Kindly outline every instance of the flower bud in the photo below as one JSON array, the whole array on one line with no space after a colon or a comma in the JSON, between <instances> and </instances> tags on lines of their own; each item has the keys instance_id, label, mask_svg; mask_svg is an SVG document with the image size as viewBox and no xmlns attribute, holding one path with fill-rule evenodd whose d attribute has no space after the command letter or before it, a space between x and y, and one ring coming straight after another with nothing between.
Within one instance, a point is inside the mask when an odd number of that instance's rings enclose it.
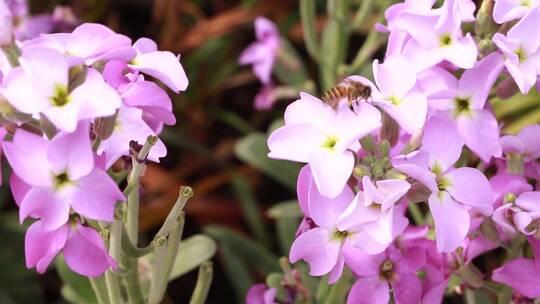
<instances>
[{"instance_id":1,"label":"flower bud","mask_svg":"<svg viewBox=\"0 0 540 304\"><path fill-rule=\"evenodd\" d=\"M494 0L483 0L476 17L475 30L475 35L482 37L490 38L492 34L496 32L498 28L497 24L493 21L493 12Z\"/></svg>"},{"instance_id":2,"label":"flower bud","mask_svg":"<svg viewBox=\"0 0 540 304\"><path fill-rule=\"evenodd\" d=\"M117 111L114 115L106 117L100 118L95 119L93 127L94 132L99 139L101 140L105 140L109 138L112 134L114 130L116 124L116 120L118 112Z\"/></svg>"},{"instance_id":3,"label":"flower bud","mask_svg":"<svg viewBox=\"0 0 540 304\"><path fill-rule=\"evenodd\" d=\"M390 116L383 112L382 117L382 126L380 130L380 135L381 139L386 140L389 142L390 146L394 146L397 142L399 137L399 132L400 128L396 121L390 117Z\"/></svg>"}]
</instances>

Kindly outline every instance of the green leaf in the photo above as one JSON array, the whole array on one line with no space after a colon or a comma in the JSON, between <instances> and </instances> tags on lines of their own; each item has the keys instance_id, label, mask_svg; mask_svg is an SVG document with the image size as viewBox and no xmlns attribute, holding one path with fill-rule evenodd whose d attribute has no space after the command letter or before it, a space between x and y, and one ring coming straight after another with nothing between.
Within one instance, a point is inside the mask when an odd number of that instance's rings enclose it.
<instances>
[{"instance_id":1,"label":"green leaf","mask_svg":"<svg viewBox=\"0 0 540 304\"><path fill-rule=\"evenodd\" d=\"M58 273L60 277L65 284L62 289L62 296L68 296L64 298L71 303L97 303L97 300L93 291L92 287L88 278L75 273L69 269L62 255L60 253L55 260L55 266Z\"/></svg>"},{"instance_id":2,"label":"green leaf","mask_svg":"<svg viewBox=\"0 0 540 304\"><path fill-rule=\"evenodd\" d=\"M278 239L282 255L287 255L294 240L295 234L299 224L302 213L299 207L297 200L291 200L276 204L268 210L267 215L276 220L276 226Z\"/></svg>"},{"instance_id":3,"label":"green leaf","mask_svg":"<svg viewBox=\"0 0 540 304\"><path fill-rule=\"evenodd\" d=\"M271 218L276 219L288 218L292 218L297 219L302 217L303 215L299 207L299 204L297 200L289 200L282 202L278 203L273 206L267 211L267 215Z\"/></svg>"},{"instance_id":4,"label":"green leaf","mask_svg":"<svg viewBox=\"0 0 540 304\"><path fill-rule=\"evenodd\" d=\"M250 287L254 284L254 280L248 269L244 259L235 252L230 245L226 244L220 244L220 251L223 263L224 271L229 283L231 284L235 294L237 303L244 303L247 292Z\"/></svg>"},{"instance_id":5,"label":"green leaf","mask_svg":"<svg viewBox=\"0 0 540 304\"><path fill-rule=\"evenodd\" d=\"M169 279L171 281L195 269L204 262L211 259L214 255L217 249L217 245L213 239L203 234L197 234L181 241L178 251L178 254L172 269ZM152 265L153 253L151 253L144 256L141 262L147 265Z\"/></svg>"},{"instance_id":6,"label":"green leaf","mask_svg":"<svg viewBox=\"0 0 540 304\"><path fill-rule=\"evenodd\" d=\"M261 273L266 274L273 272L280 272L280 268L278 262L278 257L263 246L249 239L226 227L217 225L212 225L205 227L204 231L218 241L220 245L226 245L231 247L237 255L241 257Z\"/></svg>"},{"instance_id":7,"label":"green leaf","mask_svg":"<svg viewBox=\"0 0 540 304\"><path fill-rule=\"evenodd\" d=\"M178 255L170 275L170 281L196 268L204 262L211 259L215 254L217 247L215 241L206 235L198 234L181 241L178 252Z\"/></svg>"},{"instance_id":8,"label":"green leaf","mask_svg":"<svg viewBox=\"0 0 540 304\"><path fill-rule=\"evenodd\" d=\"M264 224L260 211L257 204L256 198L247 181L243 176L238 175L234 175L232 181L232 185L235 191L244 213L244 216L252 233L256 236L259 241L267 246L270 244L270 239L266 230Z\"/></svg>"},{"instance_id":9,"label":"green leaf","mask_svg":"<svg viewBox=\"0 0 540 304\"><path fill-rule=\"evenodd\" d=\"M286 161L270 159L267 155L269 151L267 147L267 140L264 134L257 132L247 135L238 141L235 146L235 155L241 160L260 170L285 186L294 191L296 188L296 181L300 166L297 164Z\"/></svg>"}]
</instances>

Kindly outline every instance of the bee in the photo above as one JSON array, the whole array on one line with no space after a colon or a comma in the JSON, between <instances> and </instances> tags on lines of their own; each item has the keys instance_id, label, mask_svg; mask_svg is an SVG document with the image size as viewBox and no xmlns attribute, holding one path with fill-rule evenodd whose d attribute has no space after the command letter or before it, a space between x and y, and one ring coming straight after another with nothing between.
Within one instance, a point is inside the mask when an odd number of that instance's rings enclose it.
<instances>
[{"instance_id":1,"label":"bee","mask_svg":"<svg viewBox=\"0 0 540 304\"><path fill-rule=\"evenodd\" d=\"M339 103L342 98L347 98L349 108L354 112L353 104L363 100L368 100L371 96L372 92L371 87L360 82L352 80L345 80L345 81L337 85L330 89L322 95L322 100L329 105L334 109L336 109Z\"/></svg>"}]
</instances>

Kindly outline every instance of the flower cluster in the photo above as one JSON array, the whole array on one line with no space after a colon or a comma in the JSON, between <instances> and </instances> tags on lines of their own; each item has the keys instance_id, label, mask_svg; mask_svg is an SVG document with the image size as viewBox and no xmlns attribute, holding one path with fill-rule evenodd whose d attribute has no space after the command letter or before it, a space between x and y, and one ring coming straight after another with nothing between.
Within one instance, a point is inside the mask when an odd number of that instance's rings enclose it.
<instances>
[{"instance_id":1,"label":"flower cluster","mask_svg":"<svg viewBox=\"0 0 540 304\"><path fill-rule=\"evenodd\" d=\"M21 224L27 218L35 219L25 234L26 267L34 267L42 274L58 253L62 251L67 264L73 271L90 277L101 276L109 267L116 268L118 264L108 254L101 237L95 228L113 220L116 204L125 201L124 195L107 172L119 158L135 154L150 136L154 136L161 132L163 125L175 124L171 100L161 83L176 93L187 88L188 80L177 56L169 52L159 51L155 42L144 37L132 43L131 39L99 24L82 24L70 33L45 34L33 39L13 42L9 47L16 52L5 51L0 61L12 64L3 65L0 91L2 122L3 151L13 171L10 180L11 189L18 205ZM159 140L148 156L149 160L158 162L167 152L163 143Z\"/></svg>"},{"instance_id":2,"label":"flower cluster","mask_svg":"<svg viewBox=\"0 0 540 304\"><path fill-rule=\"evenodd\" d=\"M328 275L329 284L338 281L347 266L358 279L348 294L348 303L387 303L392 296L395 303L440 303L451 275L459 276L467 287L479 288L484 276L471 264L472 259L485 252L502 246L507 248L527 236L537 260L511 256L508 262L492 272L492 281L509 285L521 296L532 298L540 296L538 275L539 263L540 192L535 191L540 178L537 159L540 155L539 126L529 126L516 135L499 135L500 125L487 101L503 89L514 87L525 95L539 80L540 36L533 29L540 29L540 8L536 2L496 0L493 8L487 0L477 11L473 0L445 0L441 7L433 7L435 1L408 1L391 6L386 11L387 25L378 24L377 29L388 34L388 45L384 60L373 62L374 81L355 75L347 77L340 85L351 88L352 83L372 89L369 98L356 99L351 110L344 96L335 108L306 92L286 108L284 126L274 131L268 139L269 157L306 163L298 177L298 200L304 217L291 248L289 258L292 263L301 260L308 262L312 276ZM259 286L250 295L252 303L273 301L277 293ZM465 32L472 26L463 26L474 22L475 32ZM417 223L408 223L407 210ZM427 210L428 221L424 221L422 210Z\"/></svg>"}]
</instances>

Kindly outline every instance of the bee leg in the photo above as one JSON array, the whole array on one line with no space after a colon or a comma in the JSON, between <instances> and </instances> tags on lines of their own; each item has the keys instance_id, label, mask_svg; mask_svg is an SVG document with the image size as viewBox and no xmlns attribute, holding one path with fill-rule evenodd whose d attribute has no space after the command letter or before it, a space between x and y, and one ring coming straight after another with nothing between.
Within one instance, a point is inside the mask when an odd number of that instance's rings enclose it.
<instances>
[{"instance_id":1,"label":"bee leg","mask_svg":"<svg viewBox=\"0 0 540 304\"><path fill-rule=\"evenodd\" d=\"M351 111L355 113L356 113L354 108L353 105L353 97L350 91L349 91L347 95L348 99L348 106Z\"/></svg>"}]
</instances>

